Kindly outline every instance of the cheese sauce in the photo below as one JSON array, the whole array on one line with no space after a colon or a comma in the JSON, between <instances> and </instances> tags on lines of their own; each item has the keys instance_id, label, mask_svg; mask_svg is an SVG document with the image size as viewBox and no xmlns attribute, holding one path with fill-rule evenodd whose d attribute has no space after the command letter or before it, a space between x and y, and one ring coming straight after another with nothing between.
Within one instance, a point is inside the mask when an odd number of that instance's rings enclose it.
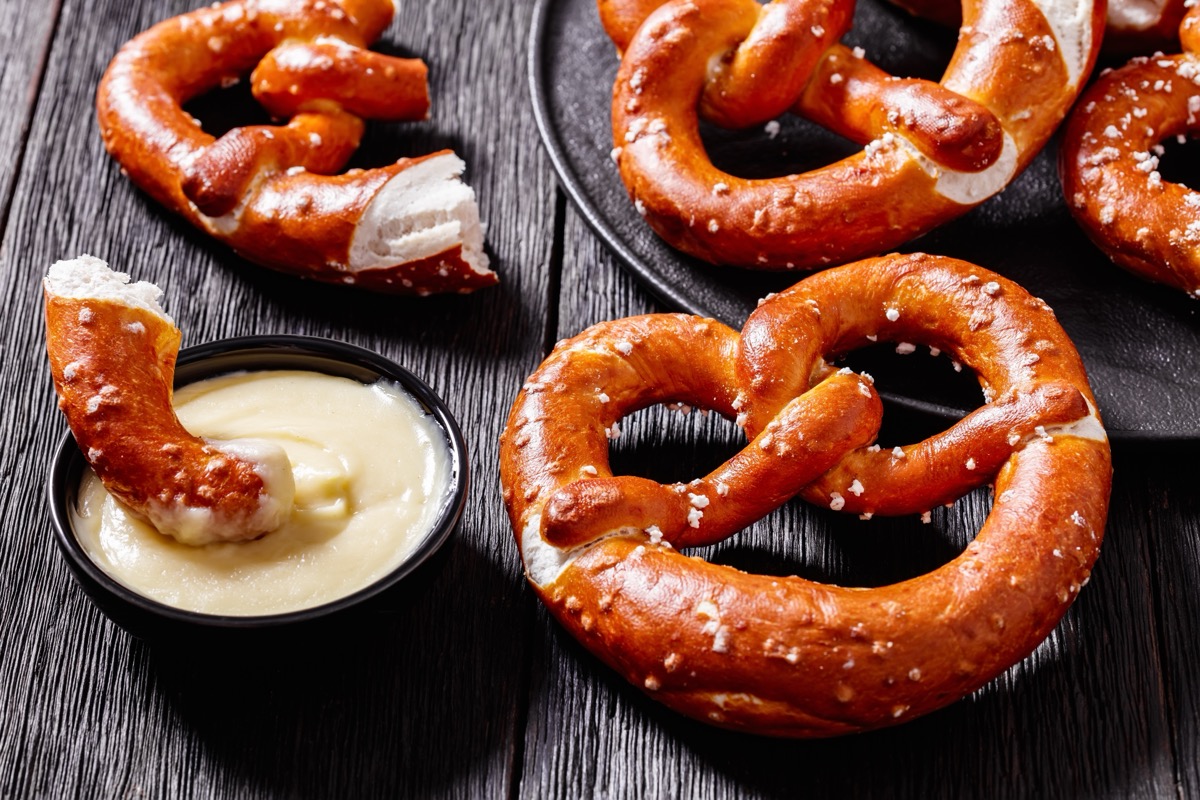
<instances>
[{"instance_id":1,"label":"cheese sauce","mask_svg":"<svg viewBox=\"0 0 1200 800\"><path fill-rule=\"evenodd\" d=\"M432 529L450 485L450 452L441 428L404 389L383 381L369 386L347 378L302 371L265 371L227 375L190 384L176 392L174 402L180 420L191 433L211 439L260 438L282 446L292 464L296 490L293 512L281 527L253 541L190 546L163 535L112 498L90 470L84 475L74 516L74 532L93 561L116 580L140 594L170 606L203 613L238 616L277 614L322 605L368 586L398 566Z\"/></svg>"}]
</instances>

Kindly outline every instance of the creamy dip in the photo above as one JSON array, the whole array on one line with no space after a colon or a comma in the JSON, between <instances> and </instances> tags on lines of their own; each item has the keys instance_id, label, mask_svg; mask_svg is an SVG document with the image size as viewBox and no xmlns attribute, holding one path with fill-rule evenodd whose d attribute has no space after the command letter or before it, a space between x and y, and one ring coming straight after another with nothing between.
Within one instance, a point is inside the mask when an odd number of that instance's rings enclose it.
<instances>
[{"instance_id":1,"label":"creamy dip","mask_svg":"<svg viewBox=\"0 0 1200 800\"><path fill-rule=\"evenodd\" d=\"M170 606L203 613L239 616L274 614L322 605L368 586L398 566L432 529L450 484L450 454L442 429L405 390L383 381L368 386L350 379L303 371L264 371L227 375L190 384L175 393L174 402L180 420L192 434L212 439L256 438L275 443L287 451L295 479L295 504L290 516L280 528L254 541L188 546L158 532L110 497L92 472L85 473L73 521L76 536L93 561L116 580L140 594Z\"/></svg>"}]
</instances>

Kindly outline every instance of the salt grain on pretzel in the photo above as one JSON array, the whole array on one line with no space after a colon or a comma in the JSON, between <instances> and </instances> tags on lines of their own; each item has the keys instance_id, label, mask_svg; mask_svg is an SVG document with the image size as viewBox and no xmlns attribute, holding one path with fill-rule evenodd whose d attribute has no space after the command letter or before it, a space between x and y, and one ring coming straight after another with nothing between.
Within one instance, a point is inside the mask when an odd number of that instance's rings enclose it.
<instances>
[{"instance_id":1,"label":"salt grain on pretzel","mask_svg":"<svg viewBox=\"0 0 1200 800\"><path fill-rule=\"evenodd\" d=\"M1102 76L1085 92L1066 126L1060 151L1060 174L1068 208L1089 237L1117 264L1148 279L1161 282L1200 298L1200 193L1184 185L1163 180L1158 168L1164 140L1200 132L1200 8L1191 8L1179 29L1184 53L1135 58L1127 65Z\"/></svg>"},{"instance_id":2,"label":"salt grain on pretzel","mask_svg":"<svg viewBox=\"0 0 1200 800\"><path fill-rule=\"evenodd\" d=\"M465 164L449 150L379 168L339 173L358 146L366 117L393 120L424 119L429 108L425 65L418 60L393 58L364 49L387 27L395 8L389 0L232 0L161 22L126 44L112 61L97 90L97 112L104 144L133 181L150 195L255 263L310 278L397 293L466 292L497 283L483 248L483 234L473 191L459 180ZM273 116L290 119L286 124L240 127L215 140L180 106L203 92L236 81L251 71L252 92Z\"/></svg>"},{"instance_id":3,"label":"salt grain on pretzel","mask_svg":"<svg viewBox=\"0 0 1200 800\"><path fill-rule=\"evenodd\" d=\"M80 448L109 493L164 533L188 544L252 539L279 526L291 513L294 485L290 462L281 448L260 440L206 441L189 434L178 421L171 403L175 362L181 334L158 303L161 292L149 282L129 283L128 275L111 271L103 261L85 255L75 260L54 263L44 281L48 355L59 403Z\"/></svg>"},{"instance_id":4,"label":"salt grain on pretzel","mask_svg":"<svg viewBox=\"0 0 1200 800\"><path fill-rule=\"evenodd\" d=\"M1109 55L1143 53L1166 47L1176 42L1176 31L1185 12L1185 0L1111 0L1107 5L1106 20L1103 31L1102 52ZM891 0L897 5L915 15L957 29L962 23L962 8L958 0Z\"/></svg>"},{"instance_id":5,"label":"salt grain on pretzel","mask_svg":"<svg viewBox=\"0 0 1200 800\"><path fill-rule=\"evenodd\" d=\"M557 347L519 393L501 441L501 481L528 580L554 616L589 649L650 696L685 714L722 726L780 736L826 736L892 725L947 704L979 687L1033 650L1046 637L1087 580L1104 531L1111 477L1110 453L1081 361L1046 305L1006 279L953 259L919 254L872 259L821 273L768 300L751 315L740 334L714 321L683 315L651 315L598 324ZM822 507L870 517L926 510L994 480L994 509L965 553L926 575L879 588L846 588L790 577L755 575L681 555L674 548L715 542L755 521L798 492ZM919 342L938 348L972 367L995 399L937 437L886 451L873 443L882 409L869 380L825 361L876 339ZM610 472L606 430L632 411L660 402L681 402L741 419L749 444L708 476L672 486Z\"/></svg>"},{"instance_id":6,"label":"salt grain on pretzel","mask_svg":"<svg viewBox=\"0 0 1200 800\"><path fill-rule=\"evenodd\" d=\"M764 6L751 0L600 0L601 21L623 55L613 94L612 117L616 160L630 197L652 228L672 246L710 262L768 269L809 268L874 253L903 242L961 214L1004 188L1033 158L1063 118L1089 72L1099 46L1101 14L1094 0L965 0L968 23L941 83L893 78L867 62L862 51L836 44L849 25L853 4L847 0L777 0ZM791 109L865 146L861 153L808 174L747 180L721 171L709 161L699 135L699 115L726 127L760 124Z\"/></svg>"}]
</instances>

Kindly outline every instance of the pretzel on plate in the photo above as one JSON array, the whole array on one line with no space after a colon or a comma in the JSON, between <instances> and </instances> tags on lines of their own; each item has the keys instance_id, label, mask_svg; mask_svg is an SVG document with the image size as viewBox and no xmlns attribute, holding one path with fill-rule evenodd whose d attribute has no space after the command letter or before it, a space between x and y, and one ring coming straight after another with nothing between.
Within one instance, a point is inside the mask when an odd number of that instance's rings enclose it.
<instances>
[{"instance_id":1,"label":"pretzel on plate","mask_svg":"<svg viewBox=\"0 0 1200 800\"><path fill-rule=\"evenodd\" d=\"M1180 27L1182 54L1135 58L1122 68L1104 74L1087 90L1071 115L1061 141L1059 171L1068 208L1085 232L1115 263L1143 277L1170 285L1200 299L1200 193L1180 184L1163 180L1158 168L1164 138L1186 136L1200 131L1200 7L1189 10Z\"/></svg>"},{"instance_id":2,"label":"pretzel on plate","mask_svg":"<svg viewBox=\"0 0 1200 800\"><path fill-rule=\"evenodd\" d=\"M876 253L910 239L962 214L1004 188L1034 157L1063 118L1090 71L1099 46L1103 6L1092 0L964 0L966 19L955 53L941 82L893 78L868 62L862 51L837 44L850 25L853 3L848 0L776 0L764 6L751 0L599 0L601 21L623 55L614 88L612 107L614 155L630 198L652 228L672 246L709 262L767 269L811 268ZM806 174L748 180L723 172L710 162L699 136L698 115L728 128L760 124L786 111L799 113L866 147L861 153Z\"/></svg>"},{"instance_id":3,"label":"pretzel on plate","mask_svg":"<svg viewBox=\"0 0 1200 800\"><path fill-rule=\"evenodd\" d=\"M778 736L823 737L895 724L951 703L1027 655L1051 630L1088 579L1104 531L1111 480L1110 451L1079 356L1045 304L1000 276L954 259L918 254L870 259L817 274L763 302L738 333L715 321L681 314L643 316L598 324L558 346L518 393L501 440L500 466L504 497L530 583L554 616L585 646L647 694L684 714L722 726ZM931 573L882 588L847 588L790 577L756 575L682 555L675 548L716 542L759 518L797 493L828 508L864 514L899 514L929 508L993 480L994 509L967 551ZM824 360L877 339L936 346L977 371L989 402L946 431L917 444L886 450L872 444L880 421L881 404L867 377L832 368ZM750 442L708 476L672 486L610 472L607 443L623 415L669 400L709 409L738 421Z\"/></svg>"},{"instance_id":4,"label":"pretzel on plate","mask_svg":"<svg viewBox=\"0 0 1200 800\"><path fill-rule=\"evenodd\" d=\"M1177 43L1176 35L1179 24L1185 12L1185 0L1112 0L1107 3L1106 19L1103 31L1102 52L1108 55L1145 53ZM961 5L957 0L890 0L913 15L951 27L957 28L962 24Z\"/></svg>"},{"instance_id":5,"label":"pretzel on plate","mask_svg":"<svg viewBox=\"0 0 1200 800\"><path fill-rule=\"evenodd\" d=\"M105 146L135 183L160 202L255 263L314 279L397 293L466 292L498 282L483 250L483 234L473 191L459 180L465 164L449 150L377 168L339 173L358 146L366 117L393 120L424 119L429 107L425 66L420 60L394 58L363 49L387 27L395 8L390 0L232 0L163 21L128 42L114 58L97 89L97 114ZM205 91L234 82L250 71L253 94L274 117L289 118L287 124L239 127L215 140L180 106Z\"/></svg>"},{"instance_id":6,"label":"pretzel on plate","mask_svg":"<svg viewBox=\"0 0 1200 800\"><path fill-rule=\"evenodd\" d=\"M128 274L112 272L102 260L84 256L53 264L43 282L49 359L60 407L85 458L110 493L165 534L191 545L255 538L279 526L291 514L294 486L290 462L283 449L261 440L205 441L190 434L178 421L171 402L180 332L159 305L160 289L146 282L130 284Z\"/></svg>"}]
</instances>

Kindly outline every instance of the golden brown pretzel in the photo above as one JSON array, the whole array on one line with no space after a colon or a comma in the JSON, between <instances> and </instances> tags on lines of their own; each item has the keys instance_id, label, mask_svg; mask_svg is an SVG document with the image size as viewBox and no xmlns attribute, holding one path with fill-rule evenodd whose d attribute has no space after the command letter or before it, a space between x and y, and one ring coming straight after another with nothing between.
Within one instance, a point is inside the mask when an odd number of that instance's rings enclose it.
<instances>
[{"instance_id":1,"label":"golden brown pretzel","mask_svg":"<svg viewBox=\"0 0 1200 800\"><path fill-rule=\"evenodd\" d=\"M135 183L160 202L256 263L311 278L397 293L465 292L497 283L489 269L473 191L458 179L464 163L449 150L379 168L338 174L359 144L365 117L396 120L423 119L429 110L425 66L420 60L395 58L364 50L389 24L394 10L391 0L232 0L160 22L125 45L110 64L97 91L97 114L105 145ZM180 106L190 98L251 72L252 92L273 116L291 119L285 125L237 127L215 140Z\"/></svg>"},{"instance_id":2,"label":"golden brown pretzel","mask_svg":"<svg viewBox=\"0 0 1200 800\"><path fill-rule=\"evenodd\" d=\"M1185 12L1185 0L1111 0L1108 4L1101 51L1109 55L1122 54L1147 53L1176 43L1178 26ZM891 0L897 5L914 15L951 27L959 27L961 23L961 4L956 0Z\"/></svg>"},{"instance_id":3,"label":"golden brown pretzel","mask_svg":"<svg viewBox=\"0 0 1200 800\"><path fill-rule=\"evenodd\" d=\"M942 83L892 78L837 41L848 27L853 5L849 0L775 0L763 7L752 0L600 0L601 21L623 55L613 94L614 155L630 197L652 228L672 246L710 262L771 269L816 267L888 249L967 211L1003 188L1034 157L1066 113L1093 64L1099 44L1101 13L1093 0L964 0L967 21ZM832 165L800 175L750 180L727 174L710 163L699 136L697 106L701 115L726 127L755 124L790 109L866 146L863 152Z\"/></svg>"},{"instance_id":4,"label":"golden brown pretzel","mask_svg":"<svg viewBox=\"0 0 1200 800\"><path fill-rule=\"evenodd\" d=\"M739 334L717 322L684 315L654 315L602 323L559 345L521 389L501 440L501 477L506 503L530 583L554 616L595 654L654 698L679 711L717 725L780 736L825 736L895 724L952 702L1025 656L1047 635L1088 578L1104 530L1111 477L1110 452L1078 354L1045 305L1011 282L964 262L920 254L867 260L820 273L763 302ZM887 514L927 508L994 479L997 500L980 533L961 555L927 575L876 589L843 588L790 577L754 575L680 555L674 547L714 542L760 517L812 480L803 495L834 510ZM881 406L868 381L824 361L876 338L934 345L976 370L990 402L942 434L894 452L867 445L876 434ZM624 414L667 400L684 402L738 419L750 440L746 448L705 478L671 487L609 471L607 440Z\"/></svg>"},{"instance_id":5,"label":"golden brown pretzel","mask_svg":"<svg viewBox=\"0 0 1200 800\"><path fill-rule=\"evenodd\" d=\"M1200 9L1192 7L1179 28L1184 53L1135 58L1124 67L1101 76L1082 97L1071 116L1062 138L1059 166L1064 194L1070 211L1089 237L1117 264L1141 276L1173 286L1200 297L1200 194L1184 185L1162 180L1158 167L1162 140L1200 132Z\"/></svg>"},{"instance_id":6,"label":"golden brown pretzel","mask_svg":"<svg viewBox=\"0 0 1200 800\"><path fill-rule=\"evenodd\" d=\"M48 355L59 404L86 459L108 491L162 532L189 544L251 539L277 527L290 515L294 488L290 462L282 449L259 440L205 441L190 434L177 419L171 403L175 362L181 334L158 304L159 288L144 282L129 284L127 274L111 272L101 260L85 256L53 265L44 281Z\"/></svg>"}]
</instances>

